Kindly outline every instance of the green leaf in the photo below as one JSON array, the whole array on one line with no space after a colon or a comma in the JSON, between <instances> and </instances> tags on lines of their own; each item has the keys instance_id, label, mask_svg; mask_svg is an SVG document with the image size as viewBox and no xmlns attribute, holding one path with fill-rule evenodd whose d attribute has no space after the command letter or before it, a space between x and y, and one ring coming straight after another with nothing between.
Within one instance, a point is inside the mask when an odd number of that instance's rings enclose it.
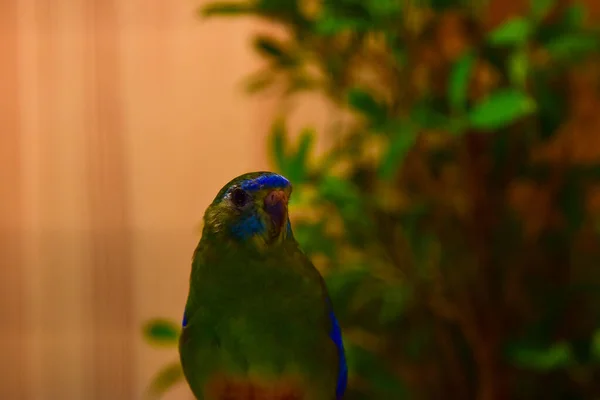
<instances>
[{"instance_id":1,"label":"green leaf","mask_svg":"<svg viewBox=\"0 0 600 400\"><path fill-rule=\"evenodd\" d=\"M450 75L447 94L450 106L454 111L462 112L465 109L467 96L467 92L471 77L471 75L476 58L472 52L466 52L453 65Z\"/></svg>"},{"instance_id":2,"label":"green leaf","mask_svg":"<svg viewBox=\"0 0 600 400\"><path fill-rule=\"evenodd\" d=\"M288 84L286 88L284 96L290 96L295 93L305 91L318 90L320 83L318 79L307 74L303 74L301 71L297 73L293 73L290 75L288 75Z\"/></svg>"},{"instance_id":3,"label":"green leaf","mask_svg":"<svg viewBox=\"0 0 600 400\"><path fill-rule=\"evenodd\" d=\"M386 114L386 110L384 106L374 99L374 97L366 91L359 88L351 88L348 94L347 101L352 108L360 112L371 119L372 123L378 124L385 120Z\"/></svg>"},{"instance_id":4,"label":"green leaf","mask_svg":"<svg viewBox=\"0 0 600 400\"><path fill-rule=\"evenodd\" d=\"M271 134L271 152L276 169L285 174L287 173L288 166L287 155L287 132L284 120L280 118L275 121L272 127Z\"/></svg>"},{"instance_id":5,"label":"green leaf","mask_svg":"<svg viewBox=\"0 0 600 400\"><path fill-rule=\"evenodd\" d=\"M300 160L301 164L305 164L313 144L314 143L315 131L313 128L306 128L300 133L298 141L299 143L296 158Z\"/></svg>"},{"instance_id":6,"label":"green leaf","mask_svg":"<svg viewBox=\"0 0 600 400\"><path fill-rule=\"evenodd\" d=\"M469 113L468 119L471 127L478 130L482 130L486 131L499 129L511 124L532 113L535 109L535 104L532 98L520 90L510 89L502 89L492 94L475 106Z\"/></svg>"},{"instance_id":7,"label":"green leaf","mask_svg":"<svg viewBox=\"0 0 600 400\"><path fill-rule=\"evenodd\" d=\"M529 63L529 59L527 53L525 49L517 49L511 56L509 60L509 74L511 82L514 85L520 88L524 88L526 83L528 73Z\"/></svg>"},{"instance_id":8,"label":"green leaf","mask_svg":"<svg viewBox=\"0 0 600 400\"><path fill-rule=\"evenodd\" d=\"M289 67L297 64L296 60L290 53L286 46L278 40L270 36L258 35L255 36L253 45L257 52L264 57L271 60L281 67Z\"/></svg>"},{"instance_id":9,"label":"green leaf","mask_svg":"<svg viewBox=\"0 0 600 400\"><path fill-rule=\"evenodd\" d=\"M332 15L331 13L325 12L321 16L316 22L314 28L316 33L325 36L334 36L346 31L361 32L368 30L370 26L368 22L360 19L355 19Z\"/></svg>"},{"instance_id":10,"label":"green leaf","mask_svg":"<svg viewBox=\"0 0 600 400\"><path fill-rule=\"evenodd\" d=\"M540 21L545 18L548 13L556 3L556 0L531 0L530 4L532 15L535 20Z\"/></svg>"},{"instance_id":11,"label":"green leaf","mask_svg":"<svg viewBox=\"0 0 600 400\"><path fill-rule=\"evenodd\" d=\"M587 10L585 6L580 3L575 3L577 4L572 4L565 10L563 20L566 26L573 29L577 29L583 27L584 22L586 18Z\"/></svg>"},{"instance_id":12,"label":"green leaf","mask_svg":"<svg viewBox=\"0 0 600 400\"><path fill-rule=\"evenodd\" d=\"M527 42L533 30L531 22L527 19L523 17L516 17L509 20L491 32L488 37L489 43L495 46L512 46L521 45Z\"/></svg>"},{"instance_id":13,"label":"green leaf","mask_svg":"<svg viewBox=\"0 0 600 400\"><path fill-rule=\"evenodd\" d=\"M385 180L390 180L394 177L399 165L401 165L404 160L405 156L415 143L417 138L417 130L412 126L408 124L404 124L395 134L392 138L386 152L382 157L378 172L380 177Z\"/></svg>"},{"instance_id":14,"label":"green leaf","mask_svg":"<svg viewBox=\"0 0 600 400\"><path fill-rule=\"evenodd\" d=\"M600 362L600 329L598 329L594 334L592 338L591 345L591 349L592 357L595 361Z\"/></svg>"},{"instance_id":15,"label":"green leaf","mask_svg":"<svg viewBox=\"0 0 600 400\"><path fill-rule=\"evenodd\" d=\"M518 346L514 348L509 352L509 356L513 364L518 367L538 371L548 371L560 369L571 366L574 361L574 356L571 348L568 343L557 343L546 349L534 349Z\"/></svg>"},{"instance_id":16,"label":"green leaf","mask_svg":"<svg viewBox=\"0 0 600 400\"><path fill-rule=\"evenodd\" d=\"M299 1L295 0L282 2L281 0L250 0L254 5L256 15L279 24L284 24L291 28L300 30L306 27L306 20L299 8Z\"/></svg>"},{"instance_id":17,"label":"green leaf","mask_svg":"<svg viewBox=\"0 0 600 400\"><path fill-rule=\"evenodd\" d=\"M590 34L578 33L568 34L562 35L547 43L545 47L548 52L554 59L561 60L570 60L599 50L600 48L599 38Z\"/></svg>"},{"instance_id":18,"label":"green leaf","mask_svg":"<svg viewBox=\"0 0 600 400\"><path fill-rule=\"evenodd\" d=\"M236 16L245 15L253 11L254 11L254 7L249 3L245 2L215 2L200 8L199 12L203 17L224 16Z\"/></svg>"},{"instance_id":19,"label":"green leaf","mask_svg":"<svg viewBox=\"0 0 600 400\"><path fill-rule=\"evenodd\" d=\"M178 344L180 329L178 324L170 320L160 318L156 318L147 322L143 327L143 336L150 344L158 346L167 346L172 347Z\"/></svg>"},{"instance_id":20,"label":"green leaf","mask_svg":"<svg viewBox=\"0 0 600 400\"><path fill-rule=\"evenodd\" d=\"M245 84L245 88L246 92L252 94L260 92L267 89L272 86L276 82L275 75L272 71L261 71L250 76L246 79Z\"/></svg>"},{"instance_id":21,"label":"green leaf","mask_svg":"<svg viewBox=\"0 0 600 400\"><path fill-rule=\"evenodd\" d=\"M370 13L375 16L382 18L389 18L395 16L400 16L403 8L402 3L395 0L371 0L367 2Z\"/></svg>"},{"instance_id":22,"label":"green leaf","mask_svg":"<svg viewBox=\"0 0 600 400\"><path fill-rule=\"evenodd\" d=\"M286 52L282 49L282 45L278 41L271 37L265 36L258 36L254 38L254 46L262 55L278 58L283 56Z\"/></svg>"},{"instance_id":23,"label":"green leaf","mask_svg":"<svg viewBox=\"0 0 600 400\"><path fill-rule=\"evenodd\" d=\"M298 146L296 154L292 157L287 166L286 174L291 181L295 183L302 183L307 177L307 166L308 156L314 142L315 131L311 128L305 128L300 134L298 141Z\"/></svg>"},{"instance_id":24,"label":"green leaf","mask_svg":"<svg viewBox=\"0 0 600 400\"><path fill-rule=\"evenodd\" d=\"M157 399L163 397L163 395L175 385L184 380L184 375L179 361L175 361L162 368L152 379L147 392L150 398Z\"/></svg>"}]
</instances>

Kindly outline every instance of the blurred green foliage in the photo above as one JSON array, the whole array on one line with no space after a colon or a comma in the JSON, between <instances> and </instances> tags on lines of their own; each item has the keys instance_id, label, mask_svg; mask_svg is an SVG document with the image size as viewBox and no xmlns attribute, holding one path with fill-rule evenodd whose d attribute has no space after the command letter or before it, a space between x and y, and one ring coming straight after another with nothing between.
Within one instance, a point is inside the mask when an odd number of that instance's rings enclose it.
<instances>
[{"instance_id":1,"label":"blurred green foliage","mask_svg":"<svg viewBox=\"0 0 600 400\"><path fill-rule=\"evenodd\" d=\"M177 350L180 328L178 323L164 318L155 318L146 322L142 328L143 339L152 346ZM170 388L184 380L184 374L178 357L171 362L161 368L153 377L147 389L147 398L157 399L162 397Z\"/></svg>"},{"instance_id":2,"label":"blurred green foliage","mask_svg":"<svg viewBox=\"0 0 600 400\"><path fill-rule=\"evenodd\" d=\"M598 98L600 33L586 24L586 7L552 0L533 0L527 13L491 27L485 22L486 3L448 1L408 2L397 0L256 0L237 3L213 3L201 9L204 16L254 16L284 28L280 34L257 34L253 43L266 66L248 79L248 91L279 95L284 105L301 93L320 93L338 109L341 117L321 132L308 127L297 134L288 130L289 107L274 121L270 142L274 165L295 183L293 200L294 230L298 241L325 275L345 336L350 374L349 399L600 399L600 102ZM155 321L160 327L146 327L153 340L171 340L174 333L165 321ZM170 365L158 377L164 389L177 380ZM318 155L314 143L326 139L332 145Z\"/></svg>"}]
</instances>

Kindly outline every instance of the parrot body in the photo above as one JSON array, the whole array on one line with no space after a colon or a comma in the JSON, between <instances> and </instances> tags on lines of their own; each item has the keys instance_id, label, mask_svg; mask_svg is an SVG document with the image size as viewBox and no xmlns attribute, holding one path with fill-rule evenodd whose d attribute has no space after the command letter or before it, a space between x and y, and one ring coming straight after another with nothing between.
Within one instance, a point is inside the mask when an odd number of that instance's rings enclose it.
<instances>
[{"instance_id":1,"label":"parrot body","mask_svg":"<svg viewBox=\"0 0 600 400\"><path fill-rule=\"evenodd\" d=\"M346 388L347 370L340 328L334 314L322 277L307 257L303 254L293 236L287 212L287 204L292 188L285 177L269 172L258 172L243 175L231 181L221 190L205 213L202 237L194 253L190 283L179 347L184 374L196 398L200 400L340 400Z\"/></svg>"}]
</instances>

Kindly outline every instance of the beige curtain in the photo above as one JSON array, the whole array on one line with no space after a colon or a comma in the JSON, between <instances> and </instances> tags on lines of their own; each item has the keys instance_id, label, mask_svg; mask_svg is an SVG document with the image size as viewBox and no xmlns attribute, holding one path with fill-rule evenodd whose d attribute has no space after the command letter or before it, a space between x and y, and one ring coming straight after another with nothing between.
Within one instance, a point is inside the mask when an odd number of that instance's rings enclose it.
<instances>
[{"instance_id":1,"label":"beige curtain","mask_svg":"<svg viewBox=\"0 0 600 400\"><path fill-rule=\"evenodd\" d=\"M29 399L139 399L151 374L176 355L173 351L151 349L139 339L139 327L145 319L158 315L180 318L186 294L190 257L198 236L195 229L208 202L224 182L238 173L266 167L263 133L271 111L240 93L240 80L258 65L248 44L254 25L249 21L200 22L194 13L200 1L132 0L9 0L0 2L0 324L0 398L8 400Z\"/></svg>"}]
</instances>

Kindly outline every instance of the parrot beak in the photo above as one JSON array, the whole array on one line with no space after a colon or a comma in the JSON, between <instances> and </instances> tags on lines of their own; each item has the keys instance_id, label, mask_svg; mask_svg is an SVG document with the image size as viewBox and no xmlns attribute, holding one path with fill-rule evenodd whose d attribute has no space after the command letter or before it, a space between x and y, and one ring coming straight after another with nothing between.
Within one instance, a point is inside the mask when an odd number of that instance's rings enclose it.
<instances>
[{"instance_id":1,"label":"parrot beak","mask_svg":"<svg viewBox=\"0 0 600 400\"><path fill-rule=\"evenodd\" d=\"M267 194L264 200L264 209L271 219L272 237L278 237L284 227L284 225L287 221L288 194L285 191L277 189L272 191Z\"/></svg>"}]
</instances>

